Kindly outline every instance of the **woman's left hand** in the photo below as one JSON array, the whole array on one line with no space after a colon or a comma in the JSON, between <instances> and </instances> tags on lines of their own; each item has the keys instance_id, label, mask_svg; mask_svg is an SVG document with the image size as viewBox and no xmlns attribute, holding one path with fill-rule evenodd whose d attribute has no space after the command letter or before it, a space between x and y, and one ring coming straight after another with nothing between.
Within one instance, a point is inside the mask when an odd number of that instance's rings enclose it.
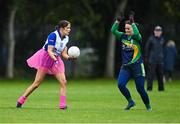
<instances>
[{"instance_id":1,"label":"woman's left hand","mask_svg":"<svg viewBox=\"0 0 180 124\"><path fill-rule=\"evenodd\" d=\"M133 11L132 10L129 14L129 19L131 22L132 23L136 22L134 20L134 18L135 12Z\"/></svg>"}]
</instances>

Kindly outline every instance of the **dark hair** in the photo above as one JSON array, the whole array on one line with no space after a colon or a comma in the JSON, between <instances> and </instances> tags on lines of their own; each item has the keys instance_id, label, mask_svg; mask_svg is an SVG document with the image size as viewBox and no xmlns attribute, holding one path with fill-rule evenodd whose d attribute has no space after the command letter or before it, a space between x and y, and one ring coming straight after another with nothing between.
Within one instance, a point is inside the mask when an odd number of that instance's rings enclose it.
<instances>
[{"instance_id":1,"label":"dark hair","mask_svg":"<svg viewBox=\"0 0 180 124\"><path fill-rule=\"evenodd\" d=\"M58 28L63 28L69 26L67 25L71 23L70 22L66 20L63 20L59 21L59 22L55 27L56 30L60 29Z\"/></svg>"},{"instance_id":2,"label":"dark hair","mask_svg":"<svg viewBox=\"0 0 180 124\"><path fill-rule=\"evenodd\" d=\"M130 20L126 20L125 23L126 24L130 24L131 25L132 24Z\"/></svg>"}]
</instances>

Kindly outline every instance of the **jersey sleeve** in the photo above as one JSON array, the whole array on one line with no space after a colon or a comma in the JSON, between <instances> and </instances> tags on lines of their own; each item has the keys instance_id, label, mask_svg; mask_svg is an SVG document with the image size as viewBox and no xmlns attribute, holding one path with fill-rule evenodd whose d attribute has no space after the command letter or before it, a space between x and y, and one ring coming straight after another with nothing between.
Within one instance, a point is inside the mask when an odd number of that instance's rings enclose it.
<instances>
[{"instance_id":1,"label":"jersey sleeve","mask_svg":"<svg viewBox=\"0 0 180 124\"><path fill-rule=\"evenodd\" d=\"M117 39L120 39L121 37L124 33L119 31L118 32L119 24L116 22L114 22L113 26L112 24L111 32L115 35Z\"/></svg>"},{"instance_id":2,"label":"jersey sleeve","mask_svg":"<svg viewBox=\"0 0 180 124\"><path fill-rule=\"evenodd\" d=\"M141 34L140 34L138 29L135 23L133 23L132 26L134 34L133 37L136 39L141 41L142 39Z\"/></svg>"},{"instance_id":3,"label":"jersey sleeve","mask_svg":"<svg viewBox=\"0 0 180 124\"><path fill-rule=\"evenodd\" d=\"M48 37L48 45L51 45L55 46L56 38L56 34L55 33L51 33Z\"/></svg>"}]
</instances>

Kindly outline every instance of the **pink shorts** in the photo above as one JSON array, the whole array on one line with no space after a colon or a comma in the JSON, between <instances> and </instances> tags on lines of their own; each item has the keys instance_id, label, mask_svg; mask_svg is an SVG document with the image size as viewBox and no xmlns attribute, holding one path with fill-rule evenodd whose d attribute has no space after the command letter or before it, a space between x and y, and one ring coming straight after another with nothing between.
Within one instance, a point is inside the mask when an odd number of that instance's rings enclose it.
<instances>
[{"instance_id":1,"label":"pink shorts","mask_svg":"<svg viewBox=\"0 0 180 124\"><path fill-rule=\"evenodd\" d=\"M64 73L65 71L64 64L60 57L58 56L57 55L57 60L58 60L55 64L55 61L49 56L48 52L43 49L38 50L33 56L31 56L28 60L27 58L27 63L29 67L37 69L40 69L49 74L51 74Z\"/></svg>"}]
</instances>

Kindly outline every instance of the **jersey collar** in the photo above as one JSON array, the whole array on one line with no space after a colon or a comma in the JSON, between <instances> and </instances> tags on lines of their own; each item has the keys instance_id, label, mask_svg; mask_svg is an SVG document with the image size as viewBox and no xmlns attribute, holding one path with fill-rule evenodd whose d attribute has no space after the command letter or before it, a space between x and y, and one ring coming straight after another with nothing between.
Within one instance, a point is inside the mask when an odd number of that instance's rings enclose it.
<instances>
[{"instance_id":1,"label":"jersey collar","mask_svg":"<svg viewBox=\"0 0 180 124\"><path fill-rule=\"evenodd\" d=\"M57 30L58 33L60 38L63 40L66 36L62 37L60 32L61 31Z\"/></svg>"}]
</instances>

